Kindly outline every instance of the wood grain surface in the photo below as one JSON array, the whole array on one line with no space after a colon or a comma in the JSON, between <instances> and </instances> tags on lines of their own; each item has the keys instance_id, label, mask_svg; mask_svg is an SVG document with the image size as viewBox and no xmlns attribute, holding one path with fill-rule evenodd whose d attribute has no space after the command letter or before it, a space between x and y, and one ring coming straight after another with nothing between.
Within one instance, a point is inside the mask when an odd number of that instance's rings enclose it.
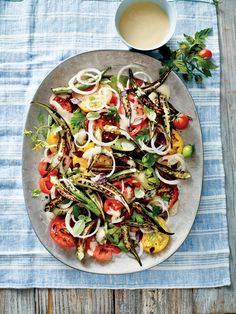
<instances>
[{"instance_id":1,"label":"wood grain surface","mask_svg":"<svg viewBox=\"0 0 236 314\"><path fill-rule=\"evenodd\" d=\"M229 235L231 254L231 275L232 285L228 287L209 289L138 290L107 290L75 289L28 289L22 290L4 289L0 290L0 314L27 314L42 313L55 314L100 313L104 314L109 313L123 314L127 313L134 314L144 313L173 314L181 314L236 313L236 68L236 0L221 0L218 13L219 32L221 52L221 120L224 162L226 178L227 213L229 228Z\"/></svg>"}]
</instances>

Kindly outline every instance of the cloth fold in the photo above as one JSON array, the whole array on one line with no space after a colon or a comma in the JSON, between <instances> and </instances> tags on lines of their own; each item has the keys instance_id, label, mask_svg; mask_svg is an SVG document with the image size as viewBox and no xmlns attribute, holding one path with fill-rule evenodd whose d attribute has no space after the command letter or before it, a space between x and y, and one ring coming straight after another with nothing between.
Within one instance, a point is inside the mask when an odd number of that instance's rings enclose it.
<instances>
[{"instance_id":1,"label":"cloth fold","mask_svg":"<svg viewBox=\"0 0 236 314\"><path fill-rule=\"evenodd\" d=\"M220 84L220 68L213 72L213 77L205 80L204 85L199 87L191 81L187 86L195 102L200 119L204 144L204 180L201 200L196 220L188 237L179 250L170 258L158 266L143 272L125 275L97 275L74 270L64 265L49 254L40 243L31 227L25 208L21 182L21 164L22 132L30 101L39 84L48 72L54 68L59 62L74 54L95 49L127 49L116 33L114 23L114 16L120 1L91 0L41 1L30 0L21 2L9 1L0 1L0 131L0 165L1 169L0 182L0 288L8 287L17 288L37 287L74 288L177 288L216 287L230 284L229 265L229 252L226 213L224 175L220 126L219 88ZM178 16L176 32L169 44L172 48L181 39L183 33L192 34L203 28L212 27L213 31L206 45L212 50L216 64L220 64L219 55L217 20L215 8L211 1L185 1L179 0L175 3Z\"/></svg>"}]
</instances>

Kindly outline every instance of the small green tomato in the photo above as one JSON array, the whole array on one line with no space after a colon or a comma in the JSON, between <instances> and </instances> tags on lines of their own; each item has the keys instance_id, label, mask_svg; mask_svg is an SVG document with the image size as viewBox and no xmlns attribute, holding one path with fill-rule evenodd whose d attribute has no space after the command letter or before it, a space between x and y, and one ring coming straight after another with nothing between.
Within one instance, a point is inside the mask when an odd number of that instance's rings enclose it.
<instances>
[{"instance_id":1,"label":"small green tomato","mask_svg":"<svg viewBox=\"0 0 236 314\"><path fill-rule=\"evenodd\" d=\"M194 145L188 144L184 146L183 151L182 153L184 157L191 157L193 155L194 149Z\"/></svg>"}]
</instances>

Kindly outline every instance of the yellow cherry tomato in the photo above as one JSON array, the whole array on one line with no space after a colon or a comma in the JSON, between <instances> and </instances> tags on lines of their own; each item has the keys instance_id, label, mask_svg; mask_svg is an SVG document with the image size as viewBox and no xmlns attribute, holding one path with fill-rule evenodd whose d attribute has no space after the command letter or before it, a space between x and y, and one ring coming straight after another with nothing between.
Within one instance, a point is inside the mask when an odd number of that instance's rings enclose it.
<instances>
[{"instance_id":1,"label":"yellow cherry tomato","mask_svg":"<svg viewBox=\"0 0 236 314\"><path fill-rule=\"evenodd\" d=\"M172 135L171 150L170 149L169 154L171 154L182 153L183 151L184 143L182 138L180 134L177 130L173 129L172 131Z\"/></svg>"},{"instance_id":2,"label":"yellow cherry tomato","mask_svg":"<svg viewBox=\"0 0 236 314\"><path fill-rule=\"evenodd\" d=\"M81 101L78 105L82 111L87 112L85 113L91 112L95 110L100 108L104 102L104 100L107 105L110 103L112 96L113 95L111 90L106 86L100 86L97 91L91 94L87 95L82 95L75 93L71 94L76 98L79 98ZM99 92L100 89L100 94ZM92 108L93 110L90 109Z\"/></svg>"},{"instance_id":3,"label":"yellow cherry tomato","mask_svg":"<svg viewBox=\"0 0 236 314\"><path fill-rule=\"evenodd\" d=\"M53 133L53 132L49 134L48 133L47 140L47 141L49 145L57 145L59 140L59 135L57 133ZM53 154L54 153L57 151L57 147L55 146L56 147L51 147L50 150Z\"/></svg>"},{"instance_id":4,"label":"yellow cherry tomato","mask_svg":"<svg viewBox=\"0 0 236 314\"><path fill-rule=\"evenodd\" d=\"M72 161L73 161L73 165L74 167L79 165L79 168L81 172L83 172L87 171L88 165L88 160L84 158L80 157L78 157L75 155L74 154Z\"/></svg>"},{"instance_id":5,"label":"yellow cherry tomato","mask_svg":"<svg viewBox=\"0 0 236 314\"><path fill-rule=\"evenodd\" d=\"M141 242L143 246L144 251L150 254L154 254L159 252L163 250L167 245L169 241L169 235L161 233L162 232L153 232L151 233L147 233L143 234L143 236L141 240ZM164 230L169 231L167 227L166 223L164 219L160 217L156 217L158 222Z\"/></svg>"}]
</instances>

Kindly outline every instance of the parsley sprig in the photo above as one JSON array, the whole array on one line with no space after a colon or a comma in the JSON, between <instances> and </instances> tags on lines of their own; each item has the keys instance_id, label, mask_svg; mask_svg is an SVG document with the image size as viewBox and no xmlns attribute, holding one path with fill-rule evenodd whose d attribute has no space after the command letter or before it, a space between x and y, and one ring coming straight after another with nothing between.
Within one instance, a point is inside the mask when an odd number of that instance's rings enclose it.
<instances>
[{"instance_id":1,"label":"parsley sprig","mask_svg":"<svg viewBox=\"0 0 236 314\"><path fill-rule=\"evenodd\" d=\"M148 141L149 137L149 133L147 128L144 128L144 129L140 131L138 135L136 137L137 140L140 140L144 142Z\"/></svg>"},{"instance_id":2,"label":"parsley sprig","mask_svg":"<svg viewBox=\"0 0 236 314\"><path fill-rule=\"evenodd\" d=\"M108 110L108 111L105 115L109 118L113 118L114 120L114 122L118 122L122 119L121 118L117 110L117 108L112 106L113 107L109 107Z\"/></svg>"},{"instance_id":3,"label":"parsley sprig","mask_svg":"<svg viewBox=\"0 0 236 314\"><path fill-rule=\"evenodd\" d=\"M164 46L158 50L162 56L161 60L164 65L160 72L161 75L169 69L173 69L173 70L182 74L184 79L189 81L194 78L197 83L202 83L204 77L208 77L212 76L211 71L216 69L217 67L210 59L204 58L199 55L199 51L205 48L205 42L209 34L212 30L211 28L207 28L197 32L192 36L185 34L184 35L185 40L178 43L178 48L172 51L168 46Z\"/></svg>"},{"instance_id":4,"label":"parsley sprig","mask_svg":"<svg viewBox=\"0 0 236 314\"><path fill-rule=\"evenodd\" d=\"M79 131L80 129L84 128L85 116L86 118L85 114L80 111L80 109L76 109L78 110L74 111L70 121L70 125L73 131L73 133L75 133Z\"/></svg>"}]
</instances>

